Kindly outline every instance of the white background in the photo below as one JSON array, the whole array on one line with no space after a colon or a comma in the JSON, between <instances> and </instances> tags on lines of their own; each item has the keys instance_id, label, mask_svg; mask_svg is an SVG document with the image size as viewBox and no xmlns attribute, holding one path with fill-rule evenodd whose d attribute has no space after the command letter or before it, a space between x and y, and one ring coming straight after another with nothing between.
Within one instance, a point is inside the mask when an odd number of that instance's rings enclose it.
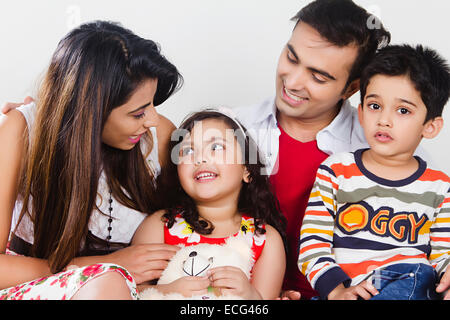
<instances>
[{"instance_id":1,"label":"white background","mask_svg":"<svg viewBox=\"0 0 450 320\"><path fill-rule=\"evenodd\" d=\"M98 0L58 0L16 0L0 2L0 104L9 101L19 101L27 95L35 96L39 81L59 40L72 28L81 23L97 19L116 21L143 37L152 39L161 45L163 54L178 67L185 80L184 87L157 110L178 125L188 112L210 106L223 106L234 107L255 104L274 94L275 74L278 56L289 37L294 24L289 19L310 1L290 0ZM450 0L354 0L360 5L379 16L392 35L392 43L424 44L435 49L450 61L449 26ZM444 112L445 126L439 137L431 141L423 141L423 145L433 156L435 163L450 175L450 109ZM351 100L355 106L359 100L358 93Z\"/></svg>"}]
</instances>

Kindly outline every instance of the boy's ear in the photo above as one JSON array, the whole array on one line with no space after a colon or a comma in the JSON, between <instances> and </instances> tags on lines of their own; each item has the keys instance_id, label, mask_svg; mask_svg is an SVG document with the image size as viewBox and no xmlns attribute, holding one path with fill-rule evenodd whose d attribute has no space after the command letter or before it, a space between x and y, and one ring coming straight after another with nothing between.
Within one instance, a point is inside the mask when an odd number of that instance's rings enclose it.
<instances>
[{"instance_id":1,"label":"boy's ear","mask_svg":"<svg viewBox=\"0 0 450 320\"><path fill-rule=\"evenodd\" d=\"M251 180L250 173L246 167L244 170L243 179L243 181L246 183L250 183Z\"/></svg>"},{"instance_id":2,"label":"boy's ear","mask_svg":"<svg viewBox=\"0 0 450 320\"><path fill-rule=\"evenodd\" d=\"M362 105L360 104L359 103L358 110L358 118L359 122L361 125L362 127L363 121L362 123L363 117Z\"/></svg>"},{"instance_id":3,"label":"boy's ear","mask_svg":"<svg viewBox=\"0 0 450 320\"><path fill-rule=\"evenodd\" d=\"M360 87L360 79L355 79L357 80L353 80L347 87L343 94L343 99L345 100L349 98L354 94L359 91Z\"/></svg>"},{"instance_id":4,"label":"boy's ear","mask_svg":"<svg viewBox=\"0 0 450 320\"><path fill-rule=\"evenodd\" d=\"M425 124L422 133L423 138L431 139L437 136L441 130L443 126L443 118L441 117L436 117L436 118L428 120Z\"/></svg>"}]
</instances>

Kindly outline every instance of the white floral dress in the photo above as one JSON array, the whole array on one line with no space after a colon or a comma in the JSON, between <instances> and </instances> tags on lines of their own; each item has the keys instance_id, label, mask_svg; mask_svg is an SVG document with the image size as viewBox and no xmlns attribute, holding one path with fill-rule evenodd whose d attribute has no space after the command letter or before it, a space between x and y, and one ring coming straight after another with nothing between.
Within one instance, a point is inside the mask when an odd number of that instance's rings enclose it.
<instances>
[{"instance_id":1,"label":"white floral dress","mask_svg":"<svg viewBox=\"0 0 450 320\"><path fill-rule=\"evenodd\" d=\"M76 292L84 285L91 280L96 278L108 272L116 272L123 276L130 290L131 299L138 300L138 294L136 284L133 278L127 270L120 266L108 263L100 263L61 272L53 275L37 279L8 288L0 290L0 300L70 300ZM18 255L7 249L6 254Z\"/></svg>"}]
</instances>

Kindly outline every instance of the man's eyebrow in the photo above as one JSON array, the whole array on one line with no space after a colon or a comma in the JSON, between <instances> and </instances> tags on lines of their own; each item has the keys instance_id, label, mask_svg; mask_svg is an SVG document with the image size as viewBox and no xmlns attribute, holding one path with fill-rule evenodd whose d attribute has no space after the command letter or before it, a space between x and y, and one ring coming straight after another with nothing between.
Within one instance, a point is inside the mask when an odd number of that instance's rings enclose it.
<instances>
[{"instance_id":1,"label":"man's eyebrow","mask_svg":"<svg viewBox=\"0 0 450 320\"><path fill-rule=\"evenodd\" d=\"M152 103L151 101L147 103L146 104L141 106L134 110L127 113L129 114L133 113L145 108L151 104Z\"/></svg>"},{"instance_id":2,"label":"man's eyebrow","mask_svg":"<svg viewBox=\"0 0 450 320\"><path fill-rule=\"evenodd\" d=\"M307 69L314 73L316 73L320 74L329 79L335 81L336 79L335 77L331 75L327 72L322 70L319 70L315 68L311 67L307 67Z\"/></svg>"},{"instance_id":3,"label":"man's eyebrow","mask_svg":"<svg viewBox=\"0 0 450 320\"><path fill-rule=\"evenodd\" d=\"M287 46L287 47L292 54L293 54L297 61L298 60L299 60L298 56L295 51L295 50L292 45L288 43Z\"/></svg>"},{"instance_id":4,"label":"man's eyebrow","mask_svg":"<svg viewBox=\"0 0 450 320\"><path fill-rule=\"evenodd\" d=\"M311 67L307 67L307 69L314 73L318 73L331 80L336 80L336 78L328 73L328 72ZM287 44L287 47L292 54L293 54L297 61L299 58L295 50L291 44Z\"/></svg>"}]
</instances>

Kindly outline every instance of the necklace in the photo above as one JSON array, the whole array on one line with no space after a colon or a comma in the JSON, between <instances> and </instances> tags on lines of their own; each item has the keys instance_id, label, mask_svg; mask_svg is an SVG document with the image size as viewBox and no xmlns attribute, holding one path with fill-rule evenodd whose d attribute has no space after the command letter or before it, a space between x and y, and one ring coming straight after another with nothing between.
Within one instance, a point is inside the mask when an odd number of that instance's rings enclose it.
<instances>
[{"instance_id":1,"label":"necklace","mask_svg":"<svg viewBox=\"0 0 450 320\"><path fill-rule=\"evenodd\" d=\"M112 205L113 201L112 196L112 191L113 190L109 189L109 198L108 203L109 201L109 205L108 212L109 210L108 225L108 229L107 227L108 232L108 236L106 237L107 241L107 248L109 252L111 252L110 247L110 241L112 237L111 238L112 225L111 227L113 219L112 218L112 212L113 210Z\"/></svg>"}]
</instances>

